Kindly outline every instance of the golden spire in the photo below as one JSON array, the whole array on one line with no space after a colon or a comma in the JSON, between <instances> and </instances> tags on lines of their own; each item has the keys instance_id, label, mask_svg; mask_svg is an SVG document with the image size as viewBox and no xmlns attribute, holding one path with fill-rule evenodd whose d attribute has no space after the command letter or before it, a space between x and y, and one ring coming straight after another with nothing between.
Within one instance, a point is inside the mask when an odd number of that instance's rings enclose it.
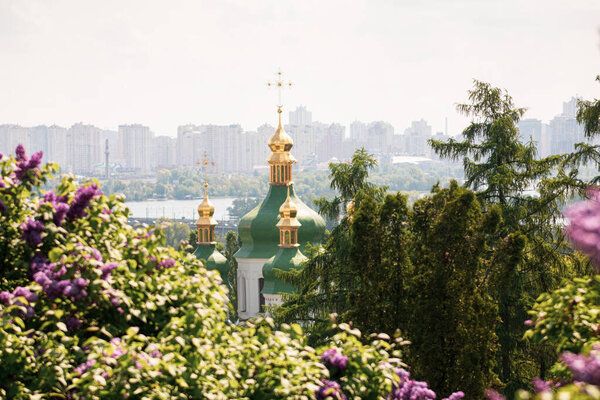
<instances>
[{"instance_id":1,"label":"golden spire","mask_svg":"<svg viewBox=\"0 0 600 400\"><path fill-rule=\"evenodd\" d=\"M278 103L277 107L278 117L278 127L268 141L268 145L271 150L271 153L267 161L270 166L270 185L283 185L292 181L292 164L296 162L295 158L289 153L293 145L293 140L285 131L282 125L281 120L282 107L281 100L281 92L284 87L291 87L291 82L285 83L282 79L282 74L279 70L277 82L272 83L268 83L268 86L275 86L278 90Z\"/></svg>"},{"instance_id":2,"label":"golden spire","mask_svg":"<svg viewBox=\"0 0 600 400\"><path fill-rule=\"evenodd\" d=\"M199 217L195 224L198 229L198 243L215 243L214 232L214 227L218 224L214 218L215 207L210 201L208 197L208 184L205 179L204 187L205 189L204 198L198 207L198 211Z\"/></svg>"},{"instance_id":3,"label":"golden spire","mask_svg":"<svg viewBox=\"0 0 600 400\"><path fill-rule=\"evenodd\" d=\"M287 184L287 196L285 202L281 205L279 211L281 219L276 225L280 231L280 247L297 247L298 245L297 231L301 224L296 218L297 212L297 208L290 196L290 183Z\"/></svg>"},{"instance_id":4,"label":"golden spire","mask_svg":"<svg viewBox=\"0 0 600 400\"><path fill-rule=\"evenodd\" d=\"M280 207L279 212L282 219L295 219L297 212L297 208L295 204L291 199L290 194L290 183L287 186L287 196L285 201Z\"/></svg>"}]
</instances>

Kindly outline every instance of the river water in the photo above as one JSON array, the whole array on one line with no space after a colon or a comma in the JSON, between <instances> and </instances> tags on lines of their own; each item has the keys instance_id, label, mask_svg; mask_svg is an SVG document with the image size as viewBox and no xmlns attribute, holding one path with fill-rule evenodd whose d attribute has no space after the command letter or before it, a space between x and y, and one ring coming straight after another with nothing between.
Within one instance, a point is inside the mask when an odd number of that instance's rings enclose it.
<instances>
[{"instance_id":1,"label":"river water","mask_svg":"<svg viewBox=\"0 0 600 400\"><path fill-rule=\"evenodd\" d=\"M152 218L165 217L171 219L179 219L183 218L196 220L198 216L197 209L198 205L201 203L202 199L193 199L191 200L159 200L135 202L131 202L127 201L125 204L130 210L133 217L142 218ZM214 216L216 220L222 220L228 218L227 208L230 207L235 199L235 197L211 197L210 200L215 206L215 212Z\"/></svg>"}]
</instances>

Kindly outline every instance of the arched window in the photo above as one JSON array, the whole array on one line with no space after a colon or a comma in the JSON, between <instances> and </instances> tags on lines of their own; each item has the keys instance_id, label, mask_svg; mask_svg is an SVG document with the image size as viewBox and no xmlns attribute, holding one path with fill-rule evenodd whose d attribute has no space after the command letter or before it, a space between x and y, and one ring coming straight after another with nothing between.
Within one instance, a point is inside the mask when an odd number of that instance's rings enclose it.
<instances>
[{"instance_id":1,"label":"arched window","mask_svg":"<svg viewBox=\"0 0 600 400\"><path fill-rule=\"evenodd\" d=\"M238 296L238 307L240 312L245 312L246 310L246 279L245 277L241 277L239 281Z\"/></svg>"},{"instance_id":2,"label":"arched window","mask_svg":"<svg viewBox=\"0 0 600 400\"><path fill-rule=\"evenodd\" d=\"M290 233L291 232L287 231L285 233L285 244L289 245L290 243Z\"/></svg>"},{"instance_id":3,"label":"arched window","mask_svg":"<svg viewBox=\"0 0 600 400\"><path fill-rule=\"evenodd\" d=\"M265 298L263 294L262 295L262 291L264 287L264 278L259 278L259 310L260 312L264 312Z\"/></svg>"}]
</instances>

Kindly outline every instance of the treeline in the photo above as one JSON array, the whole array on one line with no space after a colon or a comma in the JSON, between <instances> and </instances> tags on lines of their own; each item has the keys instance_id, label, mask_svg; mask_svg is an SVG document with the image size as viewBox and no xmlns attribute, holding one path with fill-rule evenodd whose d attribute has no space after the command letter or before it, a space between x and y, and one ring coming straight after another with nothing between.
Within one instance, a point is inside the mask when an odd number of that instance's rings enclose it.
<instances>
[{"instance_id":1,"label":"treeline","mask_svg":"<svg viewBox=\"0 0 600 400\"><path fill-rule=\"evenodd\" d=\"M203 184L205 176L200 169L183 169L163 170L158 172L156 180L133 180L126 182L115 180L111 180L103 184L103 190L108 194L114 194L119 193L125 195L128 201L141 201L149 199L175 199L179 200L202 197L204 191ZM392 165L378 168L372 175L373 181L379 185L385 185L395 191L426 191L437 182L446 183L451 179L460 179L462 175L462 167L452 164L422 167L410 165ZM222 197L253 198L262 198L268 190L268 176L264 174L250 175L234 174L230 175L208 175L207 179L210 186L210 195ZM321 197L332 197L335 193L330 187L327 171L303 171L295 173L294 179L296 192L300 195L307 204L312 204L312 200Z\"/></svg>"}]
</instances>

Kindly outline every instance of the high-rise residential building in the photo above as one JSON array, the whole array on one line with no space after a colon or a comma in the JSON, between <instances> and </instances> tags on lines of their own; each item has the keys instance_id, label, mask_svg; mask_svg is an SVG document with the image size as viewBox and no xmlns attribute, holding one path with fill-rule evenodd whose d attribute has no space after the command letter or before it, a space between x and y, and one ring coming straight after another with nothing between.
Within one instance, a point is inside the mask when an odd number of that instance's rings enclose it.
<instances>
[{"instance_id":1,"label":"high-rise residential building","mask_svg":"<svg viewBox=\"0 0 600 400\"><path fill-rule=\"evenodd\" d=\"M548 131L550 142L550 154L556 154L569 153L574 151L574 145L584 141L583 126L577 123L576 119L567 117L560 115L551 120L548 126Z\"/></svg>"},{"instance_id":2,"label":"high-rise residential building","mask_svg":"<svg viewBox=\"0 0 600 400\"><path fill-rule=\"evenodd\" d=\"M394 127L389 123L382 121L376 121L369 123L368 127L366 147L367 151L374 154L382 154L388 152L392 144L392 140L394 133Z\"/></svg>"},{"instance_id":3,"label":"high-rise residential building","mask_svg":"<svg viewBox=\"0 0 600 400\"><path fill-rule=\"evenodd\" d=\"M47 146L46 161L58 163L61 170L67 170L68 166L67 147L67 129L63 127L53 125L47 128Z\"/></svg>"},{"instance_id":4,"label":"high-rise residential building","mask_svg":"<svg viewBox=\"0 0 600 400\"><path fill-rule=\"evenodd\" d=\"M580 99L576 97L572 97L569 101L565 102L563 102L563 109L562 116L568 119L575 119L578 107L578 103Z\"/></svg>"},{"instance_id":5,"label":"high-rise residential building","mask_svg":"<svg viewBox=\"0 0 600 400\"><path fill-rule=\"evenodd\" d=\"M335 158L339 160L344 157L343 150L343 143L345 136L345 127L336 123L331 124L320 124L319 129L320 139L316 153L317 157L317 161L322 162L330 161Z\"/></svg>"},{"instance_id":6,"label":"high-rise residential building","mask_svg":"<svg viewBox=\"0 0 600 400\"><path fill-rule=\"evenodd\" d=\"M92 173L94 169L103 163L103 153L104 149L102 141L102 131L95 126L78 123L69 128L66 135L67 149L67 158L70 169L75 173Z\"/></svg>"},{"instance_id":7,"label":"high-rise residential building","mask_svg":"<svg viewBox=\"0 0 600 400\"><path fill-rule=\"evenodd\" d=\"M305 106L298 106L295 111L289 111L289 125L294 126L304 126L312 124L312 112L308 111Z\"/></svg>"},{"instance_id":8,"label":"high-rise residential building","mask_svg":"<svg viewBox=\"0 0 600 400\"><path fill-rule=\"evenodd\" d=\"M368 129L367 124L359 121L355 121L350 124L350 139L351 139L359 143L366 143L368 136Z\"/></svg>"},{"instance_id":9,"label":"high-rise residential building","mask_svg":"<svg viewBox=\"0 0 600 400\"><path fill-rule=\"evenodd\" d=\"M12 125L8 124L6 125L0 125L0 152L7 154L13 154L18 144L22 144L29 152L30 142L30 134L28 129L17 125Z\"/></svg>"},{"instance_id":10,"label":"high-rise residential building","mask_svg":"<svg viewBox=\"0 0 600 400\"><path fill-rule=\"evenodd\" d=\"M520 140L524 143L528 143L531 139L535 144L537 148L538 155L543 157L549 153L548 144L544 137L542 135L542 124L541 120L535 119L523 119L518 122L519 136Z\"/></svg>"},{"instance_id":11,"label":"high-rise residential building","mask_svg":"<svg viewBox=\"0 0 600 400\"><path fill-rule=\"evenodd\" d=\"M155 139L155 146L154 146L156 166L157 168L166 167L170 168L177 165L176 151L177 139L172 137L166 136L156 136Z\"/></svg>"},{"instance_id":12,"label":"high-rise residential building","mask_svg":"<svg viewBox=\"0 0 600 400\"><path fill-rule=\"evenodd\" d=\"M137 124L131 125L120 125L118 130L119 136L119 146L121 157L125 162L125 167L132 170L143 172L148 172L156 166L154 147L154 134L150 131L149 127Z\"/></svg>"},{"instance_id":13,"label":"high-rise residential building","mask_svg":"<svg viewBox=\"0 0 600 400\"><path fill-rule=\"evenodd\" d=\"M187 166L193 166L198 162L204 160L206 153L206 158L215 163L215 171L234 172L247 171L251 168L252 152L248 150L248 143L252 143L252 139L244 134L239 124L231 125L185 125L178 128L177 148L178 160L178 165Z\"/></svg>"},{"instance_id":14,"label":"high-rise residential building","mask_svg":"<svg viewBox=\"0 0 600 400\"><path fill-rule=\"evenodd\" d=\"M406 128L404 132L404 140L403 153L409 155L430 157L431 153L431 149L427 142L432 136L432 130L425 120L421 118L421 120L412 122L410 127Z\"/></svg>"}]
</instances>

